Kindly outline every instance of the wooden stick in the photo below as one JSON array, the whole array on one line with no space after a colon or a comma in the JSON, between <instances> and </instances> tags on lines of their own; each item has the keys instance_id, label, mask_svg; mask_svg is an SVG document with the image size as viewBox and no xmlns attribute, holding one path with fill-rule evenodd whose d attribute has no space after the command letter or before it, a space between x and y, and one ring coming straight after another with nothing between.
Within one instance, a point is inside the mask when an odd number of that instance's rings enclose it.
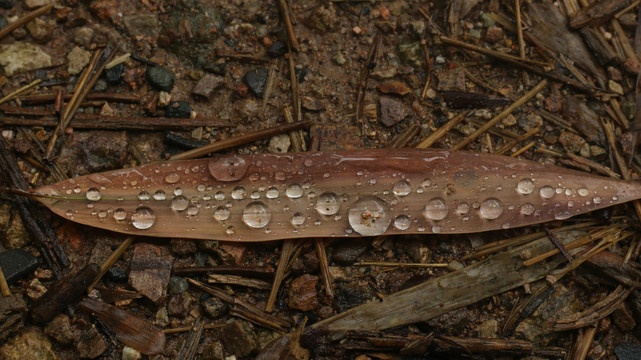
<instances>
[{"instance_id":1,"label":"wooden stick","mask_svg":"<svg viewBox=\"0 0 641 360\"><path fill-rule=\"evenodd\" d=\"M22 93L30 89L39 84L42 80L43 79L36 79L29 84L22 87L12 92L4 97L0 99L0 104L1 104L10 100Z\"/></svg>"},{"instance_id":2,"label":"wooden stick","mask_svg":"<svg viewBox=\"0 0 641 360\"><path fill-rule=\"evenodd\" d=\"M333 298L334 296L332 285L333 280L331 274L329 270L328 261L325 248L325 243L322 239L316 238L314 241L317 255L319 259L319 264L321 275L322 280L325 288L325 292L328 297Z\"/></svg>"},{"instance_id":3,"label":"wooden stick","mask_svg":"<svg viewBox=\"0 0 641 360\"><path fill-rule=\"evenodd\" d=\"M14 30L23 25L29 22L35 18L45 13L50 11L54 6L50 4L51 5L46 5L39 8L31 12L14 22L9 24L4 28L0 30L0 40L2 39Z\"/></svg>"},{"instance_id":4,"label":"wooden stick","mask_svg":"<svg viewBox=\"0 0 641 360\"><path fill-rule=\"evenodd\" d=\"M280 286L285 274L289 261L291 255L294 247L294 240L288 239L283 241L283 244L280 257L272 286L265 308L265 312L272 312L274 307Z\"/></svg>"},{"instance_id":5,"label":"wooden stick","mask_svg":"<svg viewBox=\"0 0 641 360\"><path fill-rule=\"evenodd\" d=\"M491 128L518 108L529 100L544 88L547 84L547 80L543 80L533 88L519 99L509 106L502 112L498 115L489 121L483 126L459 143L453 146L452 149L457 150L467 145L473 141L479 136Z\"/></svg>"},{"instance_id":6,"label":"wooden stick","mask_svg":"<svg viewBox=\"0 0 641 360\"><path fill-rule=\"evenodd\" d=\"M3 297L8 297L12 295L1 266L0 267L0 291Z\"/></svg>"},{"instance_id":7,"label":"wooden stick","mask_svg":"<svg viewBox=\"0 0 641 360\"><path fill-rule=\"evenodd\" d=\"M297 40L293 27L289 14L288 7L286 0L279 0L280 11L281 13L281 17L285 25L291 47L298 52L300 48L300 46Z\"/></svg>"},{"instance_id":8,"label":"wooden stick","mask_svg":"<svg viewBox=\"0 0 641 360\"><path fill-rule=\"evenodd\" d=\"M471 110L466 112L458 114L441 127L431 134L417 145L415 147L423 149L431 147L435 143L443 136L447 133L466 118L471 112Z\"/></svg>"},{"instance_id":9,"label":"wooden stick","mask_svg":"<svg viewBox=\"0 0 641 360\"><path fill-rule=\"evenodd\" d=\"M101 266L100 272L98 276L88 288L88 292L90 292L111 267L120 257L129 246L136 237L131 236L126 238L112 254L104 262Z\"/></svg>"}]
</instances>

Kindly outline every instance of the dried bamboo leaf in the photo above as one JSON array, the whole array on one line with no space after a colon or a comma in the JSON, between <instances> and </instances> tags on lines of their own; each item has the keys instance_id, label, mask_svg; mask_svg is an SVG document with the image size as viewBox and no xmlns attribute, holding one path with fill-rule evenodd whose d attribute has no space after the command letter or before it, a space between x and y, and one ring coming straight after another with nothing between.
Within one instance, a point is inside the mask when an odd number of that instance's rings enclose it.
<instances>
[{"instance_id":1,"label":"dried bamboo leaf","mask_svg":"<svg viewBox=\"0 0 641 360\"><path fill-rule=\"evenodd\" d=\"M166 162L79 177L37 189L30 194L59 215L82 224L134 235L239 241L265 241L289 238L367 236L416 233L469 233L516 227L563 219L641 197L641 185L528 161L493 155L435 149L402 149L290 154L228 155L205 159Z\"/></svg>"}]
</instances>

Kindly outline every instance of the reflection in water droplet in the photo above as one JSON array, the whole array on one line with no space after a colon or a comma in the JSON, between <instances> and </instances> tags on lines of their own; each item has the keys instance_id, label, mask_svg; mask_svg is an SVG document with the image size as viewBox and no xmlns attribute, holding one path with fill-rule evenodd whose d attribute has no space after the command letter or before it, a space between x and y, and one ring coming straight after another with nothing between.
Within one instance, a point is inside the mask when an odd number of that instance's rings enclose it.
<instances>
[{"instance_id":1,"label":"reflection in water droplet","mask_svg":"<svg viewBox=\"0 0 641 360\"><path fill-rule=\"evenodd\" d=\"M197 191L202 192L204 192L206 189L206 185L202 184L199 184L197 187Z\"/></svg>"},{"instance_id":2,"label":"reflection in water droplet","mask_svg":"<svg viewBox=\"0 0 641 360\"><path fill-rule=\"evenodd\" d=\"M135 209L131 217L131 221L133 226L138 229L142 230L151 228L155 224L156 217L152 209L145 206L141 206Z\"/></svg>"},{"instance_id":3,"label":"reflection in water droplet","mask_svg":"<svg viewBox=\"0 0 641 360\"><path fill-rule=\"evenodd\" d=\"M254 191L250 194L250 198L255 200L260 198L260 196L261 196L259 191Z\"/></svg>"},{"instance_id":4,"label":"reflection in water droplet","mask_svg":"<svg viewBox=\"0 0 641 360\"><path fill-rule=\"evenodd\" d=\"M532 180L528 178L523 178L525 179L520 180L517 185L517 191L521 194L529 194L533 192L535 188L534 184Z\"/></svg>"},{"instance_id":5,"label":"reflection in water droplet","mask_svg":"<svg viewBox=\"0 0 641 360\"><path fill-rule=\"evenodd\" d=\"M170 184L172 184L177 183L180 179L180 175L177 173L173 172L171 173L166 175L165 177L165 181Z\"/></svg>"},{"instance_id":6,"label":"reflection in water droplet","mask_svg":"<svg viewBox=\"0 0 641 360\"><path fill-rule=\"evenodd\" d=\"M298 184L292 184L287 187L286 192L287 197L292 198L298 198L302 197L303 193L303 188Z\"/></svg>"},{"instance_id":7,"label":"reflection in water droplet","mask_svg":"<svg viewBox=\"0 0 641 360\"><path fill-rule=\"evenodd\" d=\"M410 227L411 223L411 222L410 218L406 215L398 215L394 220L394 227L398 229L399 230L406 230Z\"/></svg>"},{"instance_id":8,"label":"reflection in water droplet","mask_svg":"<svg viewBox=\"0 0 641 360\"><path fill-rule=\"evenodd\" d=\"M214 214L213 216L215 220L220 221L225 221L229 218L231 214L230 210L225 207L221 206L220 206L215 209Z\"/></svg>"},{"instance_id":9,"label":"reflection in water droplet","mask_svg":"<svg viewBox=\"0 0 641 360\"><path fill-rule=\"evenodd\" d=\"M599 196L595 196L593 199L593 203L596 205L597 205L601 204L602 200L603 199Z\"/></svg>"},{"instance_id":10,"label":"reflection in water droplet","mask_svg":"<svg viewBox=\"0 0 641 360\"><path fill-rule=\"evenodd\" d=\"M542 198L549 199L553 197L555 193L555 190L550 186L545 186L540 189L540 195Z\"/></svg>"},{"instance_id":11,"label":"reflection in water droplet","mask_svg":"<svg viewBox=\"0 0 641 360\"><path fill-rule=\"evenodd\" d=\"M577 190L577 193L581 196L588 196L589 194L589 193L588 189L584 188L581 188Z\"/></svg>"},{"instance_id":12,"label":"reflection in water droplet","mask_svg":"<svg viewBox=\"0 0 641 360\"><path fill-rule=\"evenodd\" d=\"M127 214L126 212L123 208L119 208L114 211L113 216L116 221L121 221L125 219Z\"/></svg>"},{"instance_id":13,"label":"reflection in water droplet","mask_svg":"<svg viewBox=\"0 0 641 360\"><path fill-rule=\"evenodd\" d=\"M153 196L154 200L161 201L166 199L166 194L163 190L159 190L155 192Z\"/></svg>"},{"instance_id":14,"label":"reflection in water droplet","mask_svg":"<svg viewBox=\"0 0 641 360\"><path fill-rule=\"evenodd\" d=\"M185 197L181 195L173 198L170 205L172 210L177 211L184 211L189 205L189 200Z\"/></svg>"},{"instance_id":15,"label":"reflection in water droplet","mask_svg":"<svg viewBox=\"0 0 641 360\"><path fill-rule=\"evenodd\" d=\"M318 196L317 202L315 207L317 212L322 215L326 215L328 216L336 214L340 209L340 203L335 193L329 192L325 192Z\"/></svg>"},{"instance_id":16,"label":"reflection in water droplet","mask_svg":"<svg viewBox=\"0 0 641 360\"><path fill-rule=\"evenodd\" d=\"M151 197L149 193L147 191L143 190L138 194L138 199L142 201L145 201L150 199Z\"/></svg>"},{"instance_id":17,"label":"reflection in water droplet","mask_svg":"<svg viewBox=\"0 0 641 360\"><path fill-rule=\"evenodd\" d=\"M275 199L279 197L279 192L276 188L272 187L266 191L266 197L269 199Z\"/></svg>"},{"instance_id":18,"label":"reflection in water droplet","mask_svg":"<svg viewBox=\"0 0 641 360\"><path fill-rule=\"evenodd\" d=\"M230 236L235 234L235 228L232 226L228 226L226 230L226 234Z\"/></svg>"},{"instance_id":19,"label":"reflection in water droplet","mask_svg":"<svg viewBox=\"0 0 641 360\"><path fill-rule=\"evenodd\" d=\"M461 202L457 207L457 212L460 214L466 214L468 213L470 209L470 205L469 204L465 202Z\"/></svg>"},{"instance_id":20,"label":"reflection in water droplet","mask_svg":"<svg viewBox=\"0 0 641 360\"><path fill-rule=\"evenodd\" d=\"M421 184L421 187L424 188L428 188L432 183L430 179L426 178L426 180L425 178Z\"/></svg>"},{"instance_id":21,"label":"reflection in water droplet","mask_svg":"<svg viewBox=\"0 0 641 360\"><path fill-rule=\"evenodd\" d=\"M520 213L524 215L530 215L534 213L535 209L534 205L530 203L526 203L521 206Z\"/></svg>"},{"instance_id":22,"label":"reflection in water droplet","mask_svg":"<svg viewBox=\"0 0 641 360\"><path fill-rule=\"evenodd\" d=\"M100 192L97 188L90 188L86 193L86 198L90 201L98 201L100 200L102 196Z\"/></svg>"},{"instance_id":23,"label":"reflection in water droplet","mask_svg":"<svg viewBox=\"0 0 641 360\"><path fill-rule=\"evenodd\" d=\"M272 214L270 209L266 205L261 202L256 201L248 204L243 211L242 218L244 223L251 228L256 228L256 229L265 227L271 219Z\"/></svg>"},{"instance_id":24,"label":"reflection in water droplet","mask_svg":"<svg viewBox=\"0 0 641 360\"><path fill-rule=\"evenodd\" d=\"M298 212L294 214L293 215L291 219L291 224L295 226L299 226L303 225L305 221L305 217L302 213Z\"/></svg>"},{"instance_id":25,"label":"reflection in water droplet","mask_svg":"<svg viewBox=\"0 0 641 360\"><path fill-rule=\"evenodd\" d=\"M353 230L362 235L367 236L374 236L382 234L387 230L392 220L389 207L382 199L374 196L365 196L356 201L349 210L348 216L348 220Z\"/></svg>"},{"instance_id":26,"label":"reflection in water droplet","mask_svg":"<svg viewBox=\"0 0 641 360\"><path fill-rule=\"evenodd\" d=\"M482 217L489 219L495 219L499 217L503 212L503 206L500 200L493 198L488 198L482 202L479 210Z\"/></svg>"},{"instance_id":27,"label":"reflection in water droplet","mask_svg":"<svg viewBox=\"0 0 641 360\"><path fill-rule=\"evenodd\" d=\"M442 220L447 216L448 212L448 208L445 202L442 198L433 198L426 203L425 210L425 215L428 219L435 220Z\"/></svg>"},{"instance_id":28,"label":"reflection in water droplet","mask_svg":"<svg viewBox=\"0 0 641 360\"><path fill-rule=\"evenodd\" d=\"M406 181L402 180L401 180L397 182L396 182L393 187L393 193L398 196L404 196L408 195L411 191L411 187Z\"/></svg>"},{"instance_id":29,"label":"reflection in water droplet","mask_svg":"<svg viewBox=\"0 0 641 360\"><path fill-rule=\"evenodd\" d=\"M225 193L221 191L219 191L215 193L214 198L217 200L222 201L220 200L225 200Z\"/></svg>"},{"instance_id":30,"label":"reflection in water droplet","mask_svg":"<svg viewBox=\"0 0 641 360\"><path fill-rule=\"evenodd\" d=\"M236 200L241 200L245 198L247 194L246 190L241 186L238 186L234 188L231 193L231 197Z\"/></svg>"},{"instance_id":31,"label":"reflection in water droplet","mask_svg":"<svg viewBox=\"0 0 641 360\"><path fill-rule=\"evenodd\" d=\"M222 156L211 160L208 164L208 168L210 173L215 180L226 182L240 180L246 173L250 165L244 158L237 156Z\"/></svg>"}]
</instances>

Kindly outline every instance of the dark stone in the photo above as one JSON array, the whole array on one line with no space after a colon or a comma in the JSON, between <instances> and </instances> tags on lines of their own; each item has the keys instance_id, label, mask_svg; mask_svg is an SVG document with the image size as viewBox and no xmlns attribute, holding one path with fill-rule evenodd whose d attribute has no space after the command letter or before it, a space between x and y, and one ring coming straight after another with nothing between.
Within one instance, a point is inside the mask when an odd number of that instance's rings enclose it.
<instances>
[{"instance_id":1,"label":"dark stone","mask_svg":"<svg viewBox=\"0 0 641 360\"><path fill-rule=\"evenodd\" d=\"M7 26L8 24L8 22L4 16L0 15L0 29L1 29Z\"/></svg>"},{"instance_id":2,"label":"dark stone","mask_svg":"<svg viewBox=\"0 0 641 360\"><path fill-rule=\"evenodd\" d=\"M272 43L272 45L268 48L267 53L268 55L275 58L282 56L288 51L286 43L282 41L276 41Z\"/></svg>"},{"instance_id":3,"label":"dark stone","mask_svg":"<svg viewBox=\"0 0 641 360\"><path fill-rule=\"evenodd\" d=\"M192 109L189 103L184 101L173 101L168 104L165 110L165 116L169 118L189 118L191 114Z\"/></svg>"},{"instance_id":4,"label":"dark stone","mask_svg":"<svg viewBox=\"0 0 641 360\"><path fill-rule=\"evenodd\" d=\"M224 58L220 58L213 62L208 62L203 65L202 68L206 71L217 75L221 75L221 76L225 75L226 65L225 59Z\"/></svg>"},{"instance_id":5,"label":"dark stone","mask_svg":"<svg viewBox=\"0 0 641 360\"><path fill-rule=\"evenodd\" d=\"M18 280L23 278L34 272L38 267L38 261L36 257L21 249L14 249L0 253L0 266L2 269L8 284L12 285Z\"/></svg>"},{"instance_id":6,"label":"dark stone","mask_svg":"<svg viewBox=\"0 0 641 360\"><path fill-rule=\"evenodd\" d=\"M256 336L249 324L243 321L236 321L230 324L229 324L222 329L221 340L225 349L229 354L233 354L238 357L242 358L246 357L257 350L257 345Z\"/></svg>"},{"instance_id":7,"label":"dark stone","mask_svg":"<svg viewBox=\"0 0 641 360\"><path fill-rule=\"evenodd\" d=\"M148 67L145 74L146 79L149 84L156 89L160 91L171 92L174 85L175 78L174 74L170 71L162 67Z\"/></svg>"},{"instance_id":8,"label":"dark stone","mask_svg":"<svg viewBox=\"0 0 641 360\"><path fill-rule=\"evenodd\" d=\"M104 71L104 75L106 80L109 84L117 84L121 82L124 68L124 63L121 63L109 69L105 69Z\"/></svg>"},{"instance_id":9,"label":"dark stone","mask_svg":"<svg viewBox=\"0 0 641 360\"><path fill-rule=\"evenodd\" d=\"M265 87L269 74L268 69L264 68L257 68L247 72L244 78L245 83L253 94L261 98L264 96Z\"/></svg>"},{"instance_id":10,"label":"dark stone","mask_svg":"<svg viewBox=\"0 0 641 360\"><path fill-rule=\"evenodd\" d=\"M619 343L614 349L614 353L618 360L636 360L641 359L641 346L636 344L628 343Z\"/></svg>"},{"instance_id":11,"label":"dark stone","mask_svg":"<svg viewBox=\"0 0 641 360\"><path fill-rule=\"evenodd\" d=\"M366 281L364 282L354 282L347 284L342 287L335 300L337 308L342 312L354 307L370 301L374 297L374 293L370 288Z\"/></svg>"},{"instance_id":12,"label":"dark stone","mask_svg":"<svg viewBox=\"0 0 641 360\"><path fill-rule=\"evenodd\" d=\"M169 281L168 288L170 294L179 294L184 292L187 291L188 287L188 283L186 279L182 277L172 276Z\"/></svg>"},{"instance_id":13,"label":"dark stone","mask_svg":"<svg viewBox=\"0 0 641 360\"><path fill-rule=\"evenodd\" d=\"M401 101L392 97L388 96L383 96L379 99L380 111L380 116L379 120L384 126L389 127L393 126L407 117L411 114L410 108Z\"/></svg>"},{"instance_id":14,"label":"dark stone","mask_svg":"<svg viewBox=\"0 0 641 360\"><path fill-rule=\"evenodd\" d=\"M96 358L98 357L107 350L107 345L104 339L98 331L95 326L91 326L88 330L84 331L80 336L77 346L78 351L81 358Z\"/></svg>"},{"instance_id":15,"label":"dark stone","mask_svg":"<svg viewBox=\"0 0 641 360\"><path fill-rule=\"evenodd\" d=\"M359 256L365 252L369 246L369 241L362 239L351 239L342 242L336 247L332 255L332 259L336 264L344 266L349 266L353 264Z\"/></svg>"},{"instance_id":16,"label":"dark stone","mask_svg":"<svg viewBox=\"0 0 641 360\"><path fill-rule=\"evenodd\" d=\"M211 297L202 302L201 303L206 314L210 316L213 319L217 319L221 317L227 313L228 309L227 305L218 298Z\"/></svg>"},{"instance_id":17,"label":"dark stone","mask_svg":"<svg viewBox=\"0 0 641 360\"><path fill-rule=\"evenodd\" d=\"M170 243L172 251L173 252L179 255L188 255L196 252L197 248L196 242L192 240L186 239L171 239Z\"/></svg>"},{"instance_id":18,"label":"dark stone","mask_svg":"<svg viewBox=\"0 0 641 360\"><path fill-rule=\"evenodd\" d=\"M0 8L7 9L11 9L14 5L14 0L0 0ZM0 26L0 28L2 27L4 26Z\"/></svg>"},{"instance_id":19,"label":"dark stone","mask_svg":"<svg viewBox=\"0 0 641 360\"><path fill-rule=\"evenodd\" d=\"M122 282L127 280L128 276L128 274L123 270L119 268L115 267L111 267L107 272L106 275L107 279L117 282Z\"/></svg>"},{"instance_id":20,"label":"dark stone","mask_svg":"<svg viewBox=\"0 0 641 360\"><path fill-rule=\"evenodd\" d=\"M167 309L168 315L180 318L184 318L186 316L190 309L193 299L189 293L184 292L184 293L173 295L170 298L167 305Z\"/></svg>"}]
</instances>

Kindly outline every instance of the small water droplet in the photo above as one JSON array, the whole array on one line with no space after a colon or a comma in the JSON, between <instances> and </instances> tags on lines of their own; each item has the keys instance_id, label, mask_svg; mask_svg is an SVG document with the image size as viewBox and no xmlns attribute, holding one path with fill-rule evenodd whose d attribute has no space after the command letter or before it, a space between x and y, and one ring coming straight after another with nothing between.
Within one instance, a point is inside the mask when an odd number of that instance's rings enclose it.
<instances>
[{"instance_id":1,"label":"small water droplet","mask_svg":"<svg viewBox=\"0 0 641 360\"><path fill-rule=\"evenodd\" d=\"M199 184L197 187L197 191L202 192L204 192L206 189L206 185L202 184Z\"/></svg>"},{"instance_id":2,"label":"small water droplet","mask_svg":"<svg viewBox=\"0 0 641 360\"><path fill-rule=\"evenodd\" d=\"M468 213L470 209L470 205L469 204L465 202L461 202L457 207L457 212L460 214L466 214Z\"/></svg>"},{"instance_id":3,"label":"small water droplet","mask_svg":"<svg viewBox=\"0 0 641 360\"><path fill-rule=\"evenodd\" d=\"M421 184L421 187L425 189L429 187L432 183L430 179L428 178L426 178L426 180L425 178Z\"/></svg>"},{"instance_id":4,"label":"small water droplet","mask_svg":"<svg viewBox=\"0 0 641 360\"><path fill-rule=\"evenodd\" d=\"M198 214L199 210L198 206L194 204L192 204L188 206L187 210L187 214L191 216L194 216Z\"/></svg>"},{"instance_id":5,"label":"small water droplet","mask_svg":"<svg viewBox=\"0 0 641 360\"><path fill-rule=\"evenodd\" d=\"M534 182L530 179L529 178L525 178L521 180L520 180L517 185L517 191L521 194L525 194L523 195L529 194L533 192L535 188Z\"/></svg>"},{"instance_id":6,"label":"small water droplet","mask_svg":"<svg viewBox=\"0 0 641 360\"><path fill-rule=\"evenodd\" d=\"M555 193L555 189L550 186L545 186L540 189L540 195L542 198L549 199L553 197Z\"/></svg>"},{"instance_id":7,"label":"small water droplet","mask_svg":"<svg viewBox=\"0 0 641 360\"><path fill-rule=\"evenodd\" d=\"M206 193L207 194L203 194L202 199L204 201L208 201L212 199L212 196L210 194Z\"/></svg>"},{"instance_id":8,"label":"small water droplet","mask_svg":"<svg viewBox=\"0 0 641 360\"><path fill-rule=\"evenodd\" d=\"M174 197L171 202L171 209L175 211L184 211L189 205L189 200L185 197L181 195Z\"/></svg>"},{"instance_id":9,"label":"small water droplet","mask_svg":"<svg viewBox=\"0 0 641 360\"><path fill-rule=\"evenodd\" d=\"M180 187L178 187L174 189L174 195L179 196L183 194L183 189Z\"/></svg>"},{"instance_id":10,"label":"small water droplet","mask_svg":"<svg viewBox=\"0 0 641 360\"><path fill-rule=\"evenodd\" d=\"M392 220L389 207L382 199L374 196L365 196L356 201L349 210L348 217L349 225L358 233L365 236L374 236L382 234L387 230Z\"/></svg>"},{"instance_id":11,"label":"small water droplet","mask_svg":"<svg viewBox=\"0 0 641 360\"><path fill-rule=\"evenodd\" d=\"M234 188L231 193L231 197L236 200L241 200L245 198L247 194L246 190L241 186L238 186Z\"/></svg>"},{"instance_id":12,"label":"small water droplet","mask_svg":"<svg viewBox=\"0 0 641 360\"><path fill-rule=\"evenodd\" d=\"M180 181L180 175L177 173L173 172L171 173L166 175L165 178L165 182L171 184L178 183L176 182Z\"/></svg>"},{"instance_id":13,"label":"small water droplet","mask_svg":"<svg viewBox=\"0 0 641 360\"><path fill-rule=\"evenodd\" d=\"M73 215L73 211L71 210L67 210L65 213L67 217L72 217Z\"/></svg>"},{"instance_id":14,"label":"small water droplet","mask_svg":"<svg viewBox=\"0 0 641 360\"><path fill-rule=\"evenodd\" d=\"M399 230L406 230L410 227L411 223L411 222L410 218L406 215L401 214L403 215L398 215L394 220L394 227L398 229Z\"/></svg>"},{"instance_id":15,"label":"small water droplet","mask_svg":"<svg viewBox=\"0 0 641 360\"><path fill-rule=\"evenodd\" d=\"M114 211L113 216L116 221L120 221L125 220L127 214L126 212L123 208L119 208Z\"/></svg>"},{"instance_id":16,"label":"small water droplet","mask_svg":"<svg viewBox=\"0 0 641 360\"><path fill-rule=\"evenodd\" d=\"M434 233L438 233L442 232L442 226L437 225L433 225L432 228L432 232Z\"/></svg>"},{"instance_id":17,"label":"small water droplet","mask_svg":"<svg viewBox=\"0 0 641 360\"><path fill-rule=\"evenodd\" d=\"M565 195L567 196L571 196L573 194L573 190L571 189L566 189L565 191Z\"/></svg>"},{"instance_id":18,"label":"small water droplet","mask_svg":"<svg viewBox=\"0 0 641 360\"><path fill-rule=\"evenodd\" d=\"M150 199L151 197L149 193L147 191L143 190L138 194L138 199L142 201L145 201Z\"/></svg>"},{"instance_id":19,"label":"small water droplet","mask_svg":"<svg viewBox=\"0 0 641 360\"><path fill-rule=\"evenodd\" d=\"M589 190L585 188L581 188L577 190L577 192L580 196L584 196L584 197L589 195Z\"/></svg>"},{"instance_id":20,"label":"small water droplet","mask_svg":"<svg viewBox=\"0 0 641 360\"><path fill-rule=\"evenodd\" d=\"M100 200L102 196L100 192L97 188L90 188L86 193L86 198L90 201L98 201Z\"/></svg>"},{"instance_id":21,"label":"small water droplet","mask_svg":"<svg viewBox=\"0 0 641 360\"><path fill-rule=\"evenodd\" d=\"M243 211L242 218L244 223L251 228L256 228L256 229L265 227L271 219L272 214L270 209L264 204L261 202L255 201L248 204Z\"/></svg>"},{"instance_id":22,"label":"small water droplet","mask_svg":"<svg viewBox=\"0 0 641 360\"><path fill-rule=\"evenodd\" d=\"M142 230L151 228L155 224L156 217L152 209L148 207L144 206L139 206L141 207L136 208L133 213L131 217L131 221L133 226L138 229Z\"/></svg>"},{"instance_id":23,"label":"small water droplet","mask_svg":"<svg viewBox=\"0 0 641 360\"><path fill-rule=\"evenodd\" d=\"M317 202L315 207L317 212L322 215L325 215L329 216L334 215L338 212L340 208L340 204L335 193L325 192L318 196Z\"/></svg>"},{"instance_id":24,"label":"small water droplet","mask_svg":"<svg viewBox=\"0 0 641 360\"><path fill-rule=\"evenodd\" d=\"M442 198L433 198L426 203L425 210L425 215L428 219L435 220L441 220L447 217L448 212L448 208L445 202Z\"/></svg>"},{"instance_id":25,"label":"small water droplet","mask_svg":"<svg viewBox=\"0 0 641 360\"><path fill-rule=\"evenodd\" d=\"M220 206L215 209L214 214L213 216L215 220L220 221L220 222L225 221L229 218L231 214L230 210L225 207L221 206Z\"/></svg>"},{"instance_id":26,"label":"small water droplet","mask_svg":"<svg viewBox=\"0 0 641 360\"><path fill-rule=\"evenodd\" d=\"M237 156L223 156L211 160L208 164L209 171L213 178L219 181L226 182L235 181L241 179L246 173L250 165L244 158Z\"/></svg>"},{"instance_id":27,"label":"small water droplet","mask_svg":"<svg viewBox=\"0 0 641 360\"><path fill-rule=\"evenodd\" d=\"M153 196L154 200L161 201L166 199L166 194L163 190L159 190L155 192Z\"/></svg>"},{"instance_id":28,"label":"small water droplet","mask_svg":"<svg viewBox=\"0 0 641 360\"><path fill-rule=\"evenodd\" d=\"M254 191L250 194L250 198L255 200L260 198L261 195L259 191Z\"/></svg>"},{"instance_id":29,"label":"small water droplet","mask_svg":"<svg viewBox=\"0 0 641 360\"><path fill-rule=\"evenodd\" d=\"M229 226L225 231L227 235L231 236L235 234L235 228L233 226Z\"/></svg>"},{"instance_id":30,"label":"small water droplet","mask_svg":"<svg viewBox=\"0 0 641 360\"><path fill-rule=\"evenodd\" d=\"M302 197L303 193L303 188L298 184L292 184L287 187L286 192L286 196L293 199Z\"/></svg>"},{"instance_id":31,"label":"small water droplet","mask_svg":"<svg viewBox=\"0 0 641 360\"><path fill-rule=\"evenodd\" d=\"M286 174L282 171L277 171L274 176L275 180L282 181L286 180Z\"/></svg>"},{"instance_id":32,"label":"small water droplet","mask_svg":"<svg viewBox=\"0 0 641 360\"><path fill-rule=\"evenodd\" d=\"M499 217L503 212L503 206L500 200L496 198L488 198L482 202L479 210L482 217L489 219L495 219Z\"/></svg>"},{"instance_id":33,"label":"small water droplet","mask_svg":"<svg viewBox=\"0 0 641 360\"><path fill-rule=\"evenodd\" d=\"M82 191L80 187L78 186L76 186L73 190L74 193L78 194Z\"/></svg>"},{"instance_id":34,"label":"small water droplet","mask_svg":"<svg viewBox=\"0 0 641 360\"><path fill-rule=\"evenodd\" d=\"M293 215L291 219L291 224L295 226L299 226L303 225L305 221L305 217L302 213L298 212L294 214Z\"/></svg>"},{"instance_id":35,"label":"small water droplet","mask_svg":"<svg viewBox=\"0 0 641 360\"><path fill-rule=\"evenodd\" d=\"M398 196L404 196L408 195L411 191L411 187L406 181L402 180L401 180L397 182L396 182L393 187L393 193Z\"/></svg>"},{"instance_id":36,"label":"small water droplet","mask_svg":"<svg viewBox=\"0 0 641 360\"><path fill-rule=\"evenodd\" d=\"M220 201L225 200L225 193L221 191L219 191L215 193L214 197L215 199Z\"/></svg>"},{"instance_id":37,"label":"small water droplet","mask_svg":"<svg viewBox=\"0 0 641 360\"><path fill-rule=\"evenodd\" d=\"M595 196L593 199L593 203L596 205L602 204L601 203L603 199L599 196Z\"/></svg>"},{"instance_id":38,"label":"small water droplet","mask_svg":"<svg viewBox=\"0 0 641 360\"><path fill-rule=\"evenodd\" d=\"M106 210L101 210L98 212L98 216L101 220L102 219L106 218L108 214Z\"/></svg>"},{"instance_id":39,"label":"small water droplet","mask_svg":"<svg viewBox=\"0 0 641 360\"><path fill-rule=\"evenodd\" d=\"M278 190L274 187L270 187L266 192L266 194L265 194L268 199L274 199L278 198L280 194Z\"/></svg>"},{"instance_id":40,"label":"small water droplet","mask_svg":"<svg viewBox=\"0 0 641 360\"><path fill-rule=\"evenodd\" d=\"M527 216L528 215L530 215L534 213L535 209L534 205L530 203L526 203L521 206L520 213Z\"/></svg>"},{"instance_id":41,"label":"small water droplet","mask_svg":"<svg viewBox=\"0 0 641 360\"><path fill-rule=\"evenodd\" d=\"M559 210L554 212L554 217L557 220L564 220L570 218L572 215L569 211L565 210Z\"/></svg>"},{"instance_id":42,"label":"small water droplet","mask_svg":"<svg viewBox=\"0 0 641 360\"><path fill-rule=\"evenodd\" d=\"M304 165L307 167L311 167L313 164L313 160L309 158L308 158L304 160Z\"/></svg>"}]
</instances>

